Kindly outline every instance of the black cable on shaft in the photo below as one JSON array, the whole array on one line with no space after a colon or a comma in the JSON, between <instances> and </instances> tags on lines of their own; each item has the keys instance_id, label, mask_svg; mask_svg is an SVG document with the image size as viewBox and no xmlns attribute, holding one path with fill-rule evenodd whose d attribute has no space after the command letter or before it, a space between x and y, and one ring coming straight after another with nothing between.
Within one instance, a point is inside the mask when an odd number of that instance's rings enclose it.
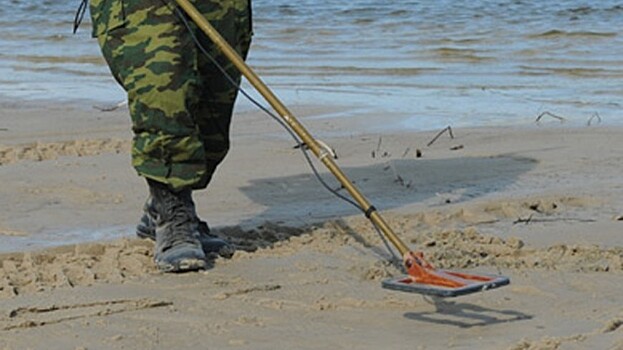
<instances>
[{"instance_id":1,"label":"black cable on shaft","mask_svg":"<svg viewBox=\"0 0 623 350\"><path fill-rule=\"evenodd\" d=\"M199 49L215 66L223 75L232 86L236 88L239 92L253 104L277 122L281 127L285 129L288 133L295 141L297 146L302 152L314 175L324 188L337 197L357 208L360 211L370 220L370 213L377 210L374 206L364 209L359 204L330 187L321 176L308 153L306 146L300 139L296 133L280 118L254 98L249 94L241 86L205 48L197 38L185 14L181 11L177 5L172 6L187 29L193 41ZM393 257L393 262L400 261L395 254L389 243L375 223L370 221L392 257ZM170 1L166 6L171 6Z\"/></svg>"}]
</instances>

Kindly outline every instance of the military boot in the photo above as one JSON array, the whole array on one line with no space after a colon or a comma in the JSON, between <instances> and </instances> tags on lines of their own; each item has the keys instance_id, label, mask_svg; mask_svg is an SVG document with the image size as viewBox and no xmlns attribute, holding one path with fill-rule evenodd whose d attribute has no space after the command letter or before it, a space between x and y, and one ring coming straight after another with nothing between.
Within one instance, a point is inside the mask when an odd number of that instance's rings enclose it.
<instances>
[{"instance_id":1,"label":"military boot","mask_svg":"<svg viewBox=\"0 0 623 350\"><path fill-rule=\"evenodd\" d=\"M225 240L211 233L208 225L206 222L199 219L196 213L193 202L193 212L198 225L199 237L203 250L206 256L216 254L221 257L229 259L235 254L235 247ZM153 198L150 195L143 206L144 213L139 222L136 228L136 235L141 238L155 240L156 238L156 214L153 202ZM189 199L190 203L192 203L192 198Z\"/></svg>"},{"instance_id":2,"label":"military boot","mask_svg":"<svg viewBox=\"0 0 623 350\"><path fill-rule=\"evenodd\" d=\"M189 189L178 191L171 191L167 185L152 180L148 180L155 216L155 238L156 242L155 261L160 270L166 272L180 272L197 270L206 268L206 257L203 251L199 237L198 225L194 213L194 206L192 202Z\"/></svg>"}]
</instances>

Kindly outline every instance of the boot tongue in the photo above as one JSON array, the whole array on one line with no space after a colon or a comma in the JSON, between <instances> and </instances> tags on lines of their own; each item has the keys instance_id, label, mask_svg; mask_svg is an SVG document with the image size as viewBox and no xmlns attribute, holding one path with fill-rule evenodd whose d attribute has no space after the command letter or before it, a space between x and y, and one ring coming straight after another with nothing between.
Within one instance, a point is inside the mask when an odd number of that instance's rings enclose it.
<instances>
[{"instance_id":1,"label":"boot tongue","mask_svg":"<svg viewBox=\"0 0 623 350\"><path fill-rule=\"evenodd\" d=\"M176 226L195 221L194 205L190 196L183 192L174 192L167 189L164 197L162 203L161 217L163 221L171 222Z\"/></svg>"},{"instance_id":2,"label":"boot tongue","mask_svg":"<svg viewBox=\"0 0 623 350\"><path fill-rule=\"evenodd\" d=\"M171 247L179 244L185 242L193 244L198 244L199 233L197 229L197 225L192 207L178 196L172 194L163 201L163 207L162 214L159 218L156 229L168 233L161 237L163 247Z\"/></svg>"},{"instance_id":3,"label":"boot tongue","mask_svg":"<svg viewBox=\"0 0 623 350\"><path fill-rule=\"evenodd\" d=\"M191 191L187 189L183 189L179 191L174 191L169 188L168 185L148 179L152 202L154 211L159 215L157 221L163 222L176 221L185 222L191 220L194 216L194 206L191 195Z\"/></svg>"}]
</instances>

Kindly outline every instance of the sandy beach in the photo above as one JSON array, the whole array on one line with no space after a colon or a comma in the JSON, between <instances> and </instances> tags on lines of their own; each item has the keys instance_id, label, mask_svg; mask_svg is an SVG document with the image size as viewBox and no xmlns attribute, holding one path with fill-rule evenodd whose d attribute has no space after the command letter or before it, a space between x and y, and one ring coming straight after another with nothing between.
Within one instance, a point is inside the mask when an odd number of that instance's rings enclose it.
<instances>
[{"instance_id":1,"label":"sandy beach","mask_svg":"<svg viewBox=\"0 0 623 350\"><path fill-rule=\"evenodd\" d=\"M335 111L314 107L292 108L311 132L336 149L340 166L379 210L402 239L440 268L503 274L512 278L509 287L452 299L438 299L381 289L381 280L400 274L373 228L361 214L323 189L313 176L300 151L277 124L256 112L237 113L233 124L233 148L208 190L194 194L199 214L209 222L214 232L233 241L239 249L232 260L215 259L207 271L177 275L159 274L152 261L153 243L133 237L148 188L130 167L129 150L131 137L126 109L103 113L94 109L5 103L0 110L0 242L0 349L514 349L623 349L623 179L623 128L598 125L571 128L552 118L518 127L453 129L454 139L445 133L429 146L437 131L423 132L387 130L373 116L358 118L321 118ZM322 176L334 187L339 185L320 167Z\"/></svg>"}]
</instances>

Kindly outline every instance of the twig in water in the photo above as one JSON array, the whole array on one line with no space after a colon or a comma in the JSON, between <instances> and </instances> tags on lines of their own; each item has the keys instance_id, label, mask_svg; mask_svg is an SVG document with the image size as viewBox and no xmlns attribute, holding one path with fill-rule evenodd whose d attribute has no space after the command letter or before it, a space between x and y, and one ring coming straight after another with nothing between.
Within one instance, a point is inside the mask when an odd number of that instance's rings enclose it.
<instances>
[{"instance_id":1,"label":"twig in water","mask_svg":"<svg viewBox=\"0 0 623 350\"><path fill-rule=\"evenodd\" d=\"M596 119L599 124L602 122L602 118L600 116L596 111L588 120L587 122L587 126L591 126L593 120Z\"/></svg>"},{"instance_id":2,"label":"twig in water","mask_svg":"<svg viewBox=\"0 0 623 350\"><path fill-rule=\"evenodd\" d=\"M456 145L458 146L451 147L450 150L453 151L460 150L464 148L464 145Z\"/></svg>"},{"instance_id":3,"label":"twig in water","mask_svg":"<svg viewBox=\"0 0 623 350\"><path fill-rule=\"evenodd\" d=\"M548 111L546 111L538 115L535 122L538 123L539 123L541 119L545 116L549 116L553 118L557 119L562 123L564 123L566 119L565 118L554 114Z\"/></svg>"},{"instance_id":4,"label":"twig in water","mask_svg":"<svg viewBox=\"0 0 623 350\"><path fill-rule=\"evenodd\" d=\"M429 148L443 133L448 132L449 134L451 139L454 139L454 136L450 125L439 132L427 145Z\"/></svg>"}]
</instances>

